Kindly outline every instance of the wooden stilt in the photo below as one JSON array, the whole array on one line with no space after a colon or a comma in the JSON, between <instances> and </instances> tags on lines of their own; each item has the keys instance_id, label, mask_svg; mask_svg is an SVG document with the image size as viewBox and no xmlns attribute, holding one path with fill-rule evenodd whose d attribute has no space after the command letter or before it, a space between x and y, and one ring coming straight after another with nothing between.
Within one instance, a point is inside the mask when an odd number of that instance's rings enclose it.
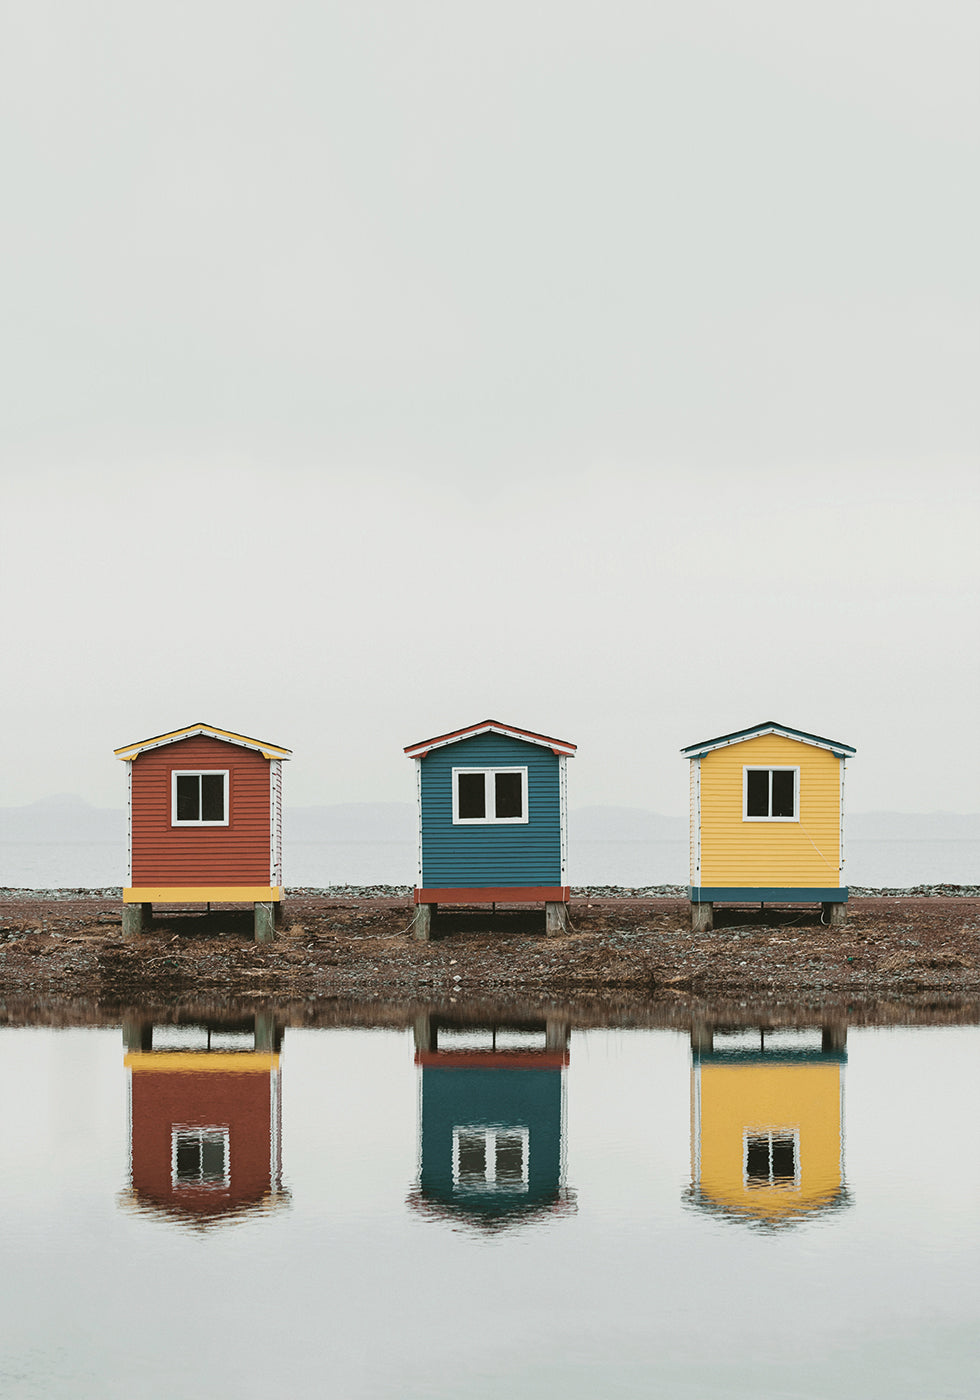
<instances>
[{"instance_id":1,"label":"wooden stilt","mask_svg":"<svg viewBox=\"0 0 980 1400\"><path fill-rule=\"evenodd\" d=\"M266 943L274 941L275 931L273 902L258 902L254 902L254 942L259 943Z\"/></svg>"},{"instance_id":2,"label":"wooden stilt","mask_svg":"<svg viewBox=\"0 0 980 1400\"><path fill-rule=\"evenodd\" d=\"M415 913L412 927L413 937L419 941L431 941L433 934L433 927L438 906L436 904L420 903L415 906Z\"/></svg>"},{"instance_id":3,"label":"wooden stilt","mask_svg":"<svg viewBox=\"0 0 980 1400\"><path fill-rule=\"evenodd\" d=\"M547 936L552 936L569 932L566 903L547 901L545 905L545 931Z\"/></svg>"},{"instance_id":4,"label":"wooden stilt","mask_svg":"<svg viewBox=\"0 0 980 1400\"><path fill-rule=\"evenodd\" d=\"M141 903L124 903L122 909L122 935L124 939L139 937L143 930L144 910L146 906Z\"/></svg>"},{"instance_id":5,"label":"wooden stilt","mask_svg":"<svg viewBox=\"0 0 980 1400\"><path fill-rule=\"evenodd\" d=\"M713 902L702 902L698 903L691 901L691 926L693 932L706 932L713 930Z\"/></svg>"}]
</instances>

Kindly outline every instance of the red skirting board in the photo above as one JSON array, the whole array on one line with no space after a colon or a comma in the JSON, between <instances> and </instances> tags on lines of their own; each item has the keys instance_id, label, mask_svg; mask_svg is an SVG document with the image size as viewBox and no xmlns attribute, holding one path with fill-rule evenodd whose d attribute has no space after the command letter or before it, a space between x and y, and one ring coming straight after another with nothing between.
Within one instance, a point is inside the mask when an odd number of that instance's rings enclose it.
<instances>
[{"instance_id":1,"label":"red skirting board","mask_svg":"<svg viewBox=\"0 0 980 1400\"><path fill-rule=\"evenodd\" d=\"M544 886L536 887L458 888L415 888L413 901L417 904L449 904L554 902L567 903L570 898L570 886Z\"/></svg>"}]
</instances>

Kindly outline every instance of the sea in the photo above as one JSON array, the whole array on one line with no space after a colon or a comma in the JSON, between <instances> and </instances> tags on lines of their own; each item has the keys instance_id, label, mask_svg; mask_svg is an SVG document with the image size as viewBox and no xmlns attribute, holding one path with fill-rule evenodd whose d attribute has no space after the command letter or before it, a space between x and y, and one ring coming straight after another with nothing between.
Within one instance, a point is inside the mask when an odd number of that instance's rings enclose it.
<instances>
[{"instance_id":1,"label":"sea","mask_svg":"<svg viewBox=\"0 0 980 1400\"><path fill-rule=\"evenodd\" d=\"M897 888L943 885L980 885L980 844L976 840L854 840L848 843L846 878L850 887ZM415 884L415 843L392 841L320 841L287 843L284 852L285 886L309 888ZM24 843L8 842L0 845L0 887L41 889L114 887L125 884L125 852L118 842L80 842ZM688 849L685 841L570 841L569 872L572 886L620 886L628 888L687 883Z\"/></svg>"},{"instance_id":2,"label":"sea","mask_svg":"<svg viewBox=\"0 0 980 1400\"><path fill-rule=\"evenodd\" d=\"M980 1028L935 1011L937 1025L737 1024L728 1006L721 1021L644 1027L569 1023L492 1007L387 1008L387 1024L359 1025L343 1005L334 1024L302 1024L252 1000L224 1012L124 1012L108 1024L91 1003L23 1012L0 1027L4 1133L0 1134L0 1395L35 1400L167 1400L171 1397L309 1395L358 1400L626 1400L660 1395L675 1400L916 1400L975 1396L980 1328L980 1124L974 1103Z\"/></svg>"}]
</instances>

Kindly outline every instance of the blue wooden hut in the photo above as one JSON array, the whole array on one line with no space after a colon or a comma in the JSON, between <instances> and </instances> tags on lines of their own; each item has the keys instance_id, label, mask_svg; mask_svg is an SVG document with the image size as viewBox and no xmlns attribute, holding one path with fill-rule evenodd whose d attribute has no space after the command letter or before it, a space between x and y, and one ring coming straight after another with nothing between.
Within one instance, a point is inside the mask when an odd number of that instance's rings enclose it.
<instances>
[{"instance_id":1,"label":"blue wooden hut","mask_svg":"<svg viewBox=\"0 0 980 1400\"><path fill-rule=\"evenodd\" d=\"M425 941L430 937L432 918L439 904L464 903L544 902L549 933L565 927L569 888L567 881L567 758L575 756L576 744L491 720L486 720L406 747L405 753L415 761L418 823L415 936Z\"/></svg>"}]
</instances>

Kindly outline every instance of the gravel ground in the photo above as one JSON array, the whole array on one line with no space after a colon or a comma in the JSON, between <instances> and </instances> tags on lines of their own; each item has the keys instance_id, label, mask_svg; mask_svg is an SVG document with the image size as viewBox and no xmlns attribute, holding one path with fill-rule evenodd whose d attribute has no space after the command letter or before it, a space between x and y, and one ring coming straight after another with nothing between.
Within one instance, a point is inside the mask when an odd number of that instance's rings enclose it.
<instances>
[{"instance_id":1,"label":"gravel ground","mask_svg":"<svg viewBox=\"0 0 980 1400\"><path fill-rule=\"evenodd\" d=\"M123 941L118 892L0 891L0 1004L78 1000L101 1006L237 997L290 1002L450 1004L472 1000L585 1008L602 1003L642 1011L664 1003L792 1004L960 1006L969 1020L980 1003L980 894L852 897L846 927L832 930L820 923L819 908L719 908L712 933L692 934L687 901L667 896L580 895L571 901L569 933L545 937L541 908L440 910L437 939L425 945L410 937L411 905L404 893L386 893L292 892L285 903L283 924L273 945L257 946L252 940L252 911L215 907L210 914L156 907L153 926L137 940Z\"/></svg>"}]
</instances>

